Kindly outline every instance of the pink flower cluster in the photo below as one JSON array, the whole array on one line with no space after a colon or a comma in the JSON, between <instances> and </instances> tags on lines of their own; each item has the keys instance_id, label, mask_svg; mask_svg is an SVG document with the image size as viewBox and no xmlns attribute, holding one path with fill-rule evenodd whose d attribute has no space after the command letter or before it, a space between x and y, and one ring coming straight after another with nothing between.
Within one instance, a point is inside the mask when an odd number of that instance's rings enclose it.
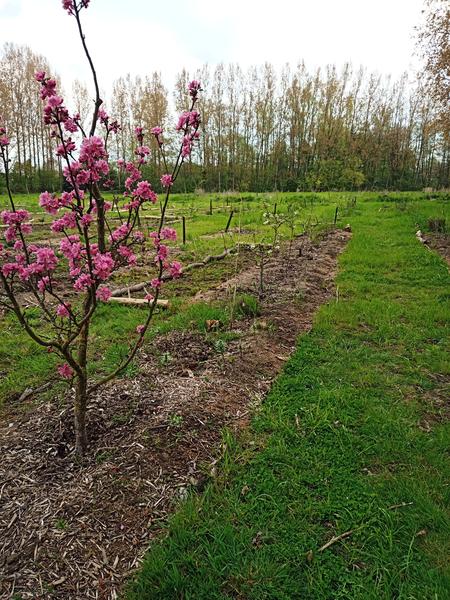
<instances>
[{"instance_id":1,"label":"pink flower cluster","mask_svg":"<svg viewBox=\"0 0 450 600\"><path fill-rule=\"evenodd\" d=\"M198 129L201 122L200 115L197 110L183 112L180 116L176 127L177 131L182 131L184 135L183 137L181 154L184 159L191 155L194 144L199 138L199 134ZM195 94L194 99L197 98ZM197 81L192 83L198 83Z\"/></svg>"},{"instance_id":2,"label":"pink flower cluster","mask_svg":"<svg viewBox=\"0 0 450 600\"><path fill-rule=\"evenodd\" d=\"M23 282L28 282L32 277L40 291L44 291L50 282L50 277L52 273L56 268L58 264L58 259L52 248L48 247L37 247L31 244L27 248L27 253L21 252L23 244L20 240L13 246L17 253L3 252L3 258L11 262L4 262L1 268L2 274L6 277L13 277L16 273Z\"/></svg>"},{"instance_id":3,"label":"pink flower cluster","mask_svg":"<svg viewBox=\"0 0 450 600\"><path fill-rule=\"evenodd\" d=\"M198 96L199 92L202 91L201 85L199 81L198 80L194 80L189 83L188 88L189 95L195 100Z\"/></svg>"},{"instance_id":4,"label":"pink flower cluster","mask_svg":"<svg viewBox=\"0 0 450 600\"><path fill-rule=\"evenodd\" d=\"M162 187L165 188L170 188L173 184L173 179L171 174L164 174L160 179Z\"/></svg>"},{"instance_id":5,"label":"pink flower cluster","mask_svg":"<svg viewBox=\"0 0 450 600\"><path fill-rule=\"evenodd\" d=\"M101 123L105 128L108 133L117 133L120 131L121 127L117 120L110 121L110 117L104 109L100 109L98 113L98 117Z\"/></svg>"},{"instance_id":6,"label":"pink flower cluster","mask_svg":"<svg viewBox=\"0 0 450 600\"><path fill-rule=\"evenodd\" d=\"M169 262L168 258L170 251L169 247L165 244L162 244L163 240L172 241L176 240L177 236L176 232L173 228L163 227L158 235L157 231L150 233L150 237L152 238L156 251L155 262L160 265L174 278L179 277L182 273L181 265L178 261ZM156 289L160 287L162 283L161 279L156 278L151 281L152 287Z\"/></svg>"},{"instance_id":7,"label":"pink flower cluster","mask_svg":"<svg viewBox=\"0 0 450 600\"><path fill-rule=\"evenodd\" d=\"M39 205L48 213L52 215L56 215L61 208L68 207L74 202L75 196L74 192L63 192L59 198L54 194L48 192L44 192L40 194L39 201Z\"/></svg>"},{"instance_id":8,"label":"pink flower cluster","mask_svg":"<svg viewBox=\"0 0 450 600\"><path fill-rule=\"evenodd\" d=\"M0 116L0 148L1 150L10 144L10 140L6 134L7 134L6 128L2 126L2 119Z\"/></svg>"},{"instance_id":9,"label":"pink flower cluster","mask_svg":"<svg viewBox=\"0 0 450 600\"><path fill-rule=\"evenodd\" d=\"M155 137L159 147L162 147L163 143L162 138L163 131L162 127L158 126L151 128L151 132Z\"/></svg>"},{"instance_id":10,"label":"pink flower cluster","mask_svg":"<svg viewBox=\"0 0 450 600\"><path fill-rule=\"evenodd\" d=\"M77 5L76 0L62 0L62 5L64 10L68 12L68 14L73 15L74 15L82 8L87 8L90 2L90 0L81 0Z\"/></svg>"}]
</instances>

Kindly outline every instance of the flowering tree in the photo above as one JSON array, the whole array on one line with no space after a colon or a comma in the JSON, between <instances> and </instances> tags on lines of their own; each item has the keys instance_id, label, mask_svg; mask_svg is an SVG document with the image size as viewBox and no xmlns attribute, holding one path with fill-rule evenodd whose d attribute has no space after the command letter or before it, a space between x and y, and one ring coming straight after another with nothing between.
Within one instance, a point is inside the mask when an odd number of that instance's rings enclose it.
<instances>
[{"instance_id":1,"label":"flowering tree","mask_svg":"<svg viewBox=\"0 0 450 600\"><path fill-rule=\"evenodd\" d=\"M179 150L173 165L169 165L166 158L162 127L156 126L151 130L166 172L160 179L164 194L158 228L146 235L139 228L139 212L144 204L157 202L157 196L149 182L143 179L141 169L150 153L149 147L144 144L144 131L139 125L135 130L137 145L134 162L117 161L126 178L122 210L103 199L102 191L110 186L109 173L108 139L120 129L119 123L111 119L102 107L96 72L86 44L80 17L81 10L88 7L90 0L62 0L63 7L76 21L84 51L92 72L96 94L90 130L84 131L79 114L70 114L57 90L56 82L42 71L35 73L44 105L44 119L56 144L56 153L62 160L67 190L60 194L45 192L40 195L39 204L52 218L50 227L54 243L30 243L32 225L28 211L16 207L10 185L10 141L0 119L0 154L3 165L10 208L1 213L6 244L0 244L0 303L8 310L13 312L26 332L36 343L59 356L63 362L57 367L61 377L73 381L75 389L74 408L76 447L78 453L83 454L87 448L86 413L90 395L123 371L133 359L144 338L155 309L165 273L177 278L181 272L181 264L169 260L168 241L176 240L176 231L164 225L166 210L172 187L186 158L190 156L194 145L199 136L200 114L194 109L201 89L198 80L189 83L190 108L180 116L176 129L181 137ZM107 282L119 267L136 264L138 254L151 253L155 264L155 276L150 283L153 293L146 296L148 310L144 323L137 328L136 336L125 358L108 374L99 380L90 382L87 369L91 321L99 304L108 301L111 295ZM42 328L32 325L27 316L25 293L33 298L42 318ZM65 291L70 288L69 301Z\"/></svg>"}]
</instances>

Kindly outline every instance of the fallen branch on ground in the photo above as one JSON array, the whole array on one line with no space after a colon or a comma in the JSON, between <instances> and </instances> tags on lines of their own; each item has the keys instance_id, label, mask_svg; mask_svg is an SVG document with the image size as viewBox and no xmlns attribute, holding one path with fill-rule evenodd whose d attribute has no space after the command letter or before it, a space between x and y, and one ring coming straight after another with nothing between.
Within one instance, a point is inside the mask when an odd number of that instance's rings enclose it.
<instances>
[{"instance_id":1,"label":"fallen branch on ground","mask_svg":"<svg viewBox=\"0 0 450 600\"><path fill-rule=\"evenodd\" d=\"M183 273L186 273L196 268L202 267L211 262L218 261L223 259L237 251L237 246L223 251L220 255L208 255L201 261L188 264L187 266L183 268ZM134 285L113 290L111 300L121 296L143 290L146 287L150 285L149 281L145 281ZM162 281L167 281L173 278L170 274L162 275Z\"/></svg>"},{"instance_id":2,"label":"fallen branch on ground","mask_svg":"<svg viewBox=\"0 0 450 600\"><path fill-rule=\"evenodd\" d=\"M348 537L353 534L354 530L350 530L348 531L343 533L330 539L329 541L320 548L319 547L318 552L322 552L334 544Z\"/></svg>"},{"instance_id":3,"label":"fallen branch on ground","mask_svg":"<svg viewBox=\"0 0 450 600\"><path fill-rule=\"evenodd\" d=\"M127 298L115 297L110 297L110 301L120 304L126 305L143 306L148 307L149 303L146 299L135 298L125 297ZM162 299L163 300L157 299L157 306L163 308L167 308L170 301Z\"/></svg>"}]
</instances>

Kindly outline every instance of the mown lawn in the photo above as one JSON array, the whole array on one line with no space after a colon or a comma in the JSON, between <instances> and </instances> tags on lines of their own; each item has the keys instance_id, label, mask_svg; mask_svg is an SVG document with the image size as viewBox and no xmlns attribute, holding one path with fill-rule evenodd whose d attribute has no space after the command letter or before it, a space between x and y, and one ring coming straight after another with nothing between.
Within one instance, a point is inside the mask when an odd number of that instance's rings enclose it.
<instances>
[{"instance_id":1,"label":"mown lawn","mask_svg":"<svg viewBox=\"0 0 450 600\"><path fill-rule=\"evenodd\" d=\"M445 263L415 240L415 229L436 207L429 205L402 207L373 203L349 216L355 234L340 262L338 301L320 309L313 330L299 340L298 348L252 423L251 430L237 440L225 433L225 447L217 478L201 496L194 496L182 505L170 521L167 535L152 547L139 574L126 593L128 600L162 599L205 600L233 599L250 600L340 600L445 600L450 598L450 502L449 354L450 278ZM335 536L352 532L320 553L319 549Z\"/></svg>"}]
</instances>

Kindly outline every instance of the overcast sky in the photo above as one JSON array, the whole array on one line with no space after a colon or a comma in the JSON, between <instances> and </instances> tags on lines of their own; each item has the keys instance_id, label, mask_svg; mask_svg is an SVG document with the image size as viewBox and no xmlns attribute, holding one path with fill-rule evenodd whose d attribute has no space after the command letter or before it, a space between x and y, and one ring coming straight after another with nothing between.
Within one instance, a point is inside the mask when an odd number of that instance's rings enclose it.
<instances>
[{"instance_id":1,"label":"overcast sky","mask_svg":"<svg viewBox=\"0 0 450 600\"><path fill-rule=\"evenodd\" d=\"M108 92L114 79L129 72L134 75L160 71L167 86L171 86L176 72L185 67L191 71L205 63L238 62L243 66L269 61L277 65L289 62L293 65L303 60L310 69L332 63L341 65L347 61L396 77L405 71L413 72L417 65L414 49L414 26L420 22L423 0L221 0L91 0L90 7L82 12L87 41L96 65L103 90ZM46 57L62 78L65 88L69 90L74 77L89 83L89 73L80 51L80 42L76 35L75 21L62 10L61 0L0 0L0 41L26 44Z\"/></svg>"}]
</instances>

